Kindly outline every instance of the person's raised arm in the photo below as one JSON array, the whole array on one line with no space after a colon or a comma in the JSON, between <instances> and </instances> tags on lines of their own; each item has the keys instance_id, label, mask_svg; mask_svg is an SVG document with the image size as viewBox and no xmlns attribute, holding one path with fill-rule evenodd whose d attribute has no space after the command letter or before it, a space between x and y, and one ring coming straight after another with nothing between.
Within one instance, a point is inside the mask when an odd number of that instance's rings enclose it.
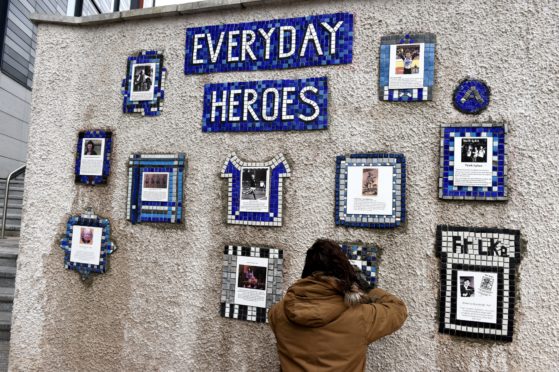
<instances>
[{"instance_id":1,"label":"person's raised arm","mask_svg":"<svg viewBox=\"0 0 559 372\"><path fill-rule=\"evenodd\" d=\"M402 300L395 296L379 288L375 288L367 294L373 299L373 303L364 306L365 316L365 324L367 332L367 342L370 343L394 332L400 328L406 320L408 315L406 306Z\"/></svg>"}]
</instances>

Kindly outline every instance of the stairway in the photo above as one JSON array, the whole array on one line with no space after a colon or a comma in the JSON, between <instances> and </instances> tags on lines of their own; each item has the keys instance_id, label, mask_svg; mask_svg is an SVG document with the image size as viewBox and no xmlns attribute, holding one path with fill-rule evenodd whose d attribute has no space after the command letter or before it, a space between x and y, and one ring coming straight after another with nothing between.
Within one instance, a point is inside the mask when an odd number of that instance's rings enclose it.
<instances>
[{"instance_id":1,"label":"stairway","mask_svg":"<svg viewBox=\"0 0 559 372\"><path fill-rule=\"evenodd\" d=\"M10 186L10 192L8 202L8 207L6 219L6 236L19 236L19 233L21 221L24 183L24 175L20 175L11 181ZM1 178L0 179L0 222L2 222L2 214L1 214L3 206L6 187L6 180Z\"/></svg>"},{"instance_id":2,"label":"stairway","mask_svg":"<svg viewBox=\"0 0 559 372\"><path fill-rule=\"evenodd\" d=\"M7 371L8 367L9 342L10 338L11 322L12 309L14 296L16 265L19 247L19 238L11 237L9 238L0 240L0 372Z\"/></svg>"}]
</instances>

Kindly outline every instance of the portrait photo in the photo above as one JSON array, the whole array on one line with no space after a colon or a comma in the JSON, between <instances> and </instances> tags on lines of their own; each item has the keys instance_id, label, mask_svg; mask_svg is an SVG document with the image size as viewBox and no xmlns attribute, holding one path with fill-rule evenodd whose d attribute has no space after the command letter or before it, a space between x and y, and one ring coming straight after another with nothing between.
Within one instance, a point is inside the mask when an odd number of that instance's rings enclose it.
<instances>
[{"instance_id":1,"label":"portrait photo","mask_svg":"<svg viewBox=\"0 0 559 372\"><path fill-rule=\"evenodd\" d=\"M93 243L93 237L94 233L92 228L82 227L80 229L80 244L83 245L92 245Z\"/></svg>"},{"instance_id":2,"label":"portrait photo","mask_svg":"<svg viewBox=\"0 0 559 372\"><path fill-rule=\"evenodd\" d=\"M269 168L243 168L242 172L241 187L241 199L246 200L267 200L268 196L267 192L268 184L268 174Z\"/></svg>"},{"instance_id":3,"label":"portrait photo","mask_svg":"<svg viewBox=\"0 0 559 372\"><path fill-rule=\"evenodd\" d=\"M488 158L487 157L487 138L462 138L461 153L461 163L486 163Z\"/></svg>"},{"instance_id":4,"label":"portrait photo","mask_svg":"<svg viewBox=\"0 0 559 372\"><path fill-rule=\"evenodd\" d=\"M378 168L363 168L362 179L362 196L376 196L378 193Z\"/></svg>"},{"instance_id":5,"label":"portrait photo","mask_svg":"<svg viewBox=\"0 0 559 372\"><path fill-rule=\"evenodd\" d=\"M82 155L85 156L102 156L103 154L103 146L104 140L102 139L95 139L85 138L84 140L83 138Z\"/></svg>"},{"instance_id":6,"label":"portrait photo","mask_svg":"<svg viewBox=\"0 0 559 372\"><path fill-rule=\"evenodd\" d=\"M474 285L474 277L472 276L461 276L459 277L460 281L460 296L463 297L474 297L475 292Z\"/></svg>"},{"instance_id":7,"label":"portrait photo","mask_svg":"<svg viewBox=\"0 0 559 372\"><path fill-rule=\"evenodd\" d=\"M132 91L135 92L146 92L150 91L154 83L154 69L152 64L134 64L133 80Z\"/></svg>"},{"instance_id":8,"label":"portrait photo","mask_svg":"<svg viewBox=\"0 0 559 372\"><path fill-rule=\"evenodd\" d=\"M421 49L419 44L401 44L396 46L396 53L395 74L398 75L419 74L420 70L420 49Z\"/></svg>"},{"instance_id":9,"label":"portrait photo","mask_svg":"<svg viewBox=\"0 0 559 372\"><path fill-rule=\"evenodd\" d=\"M237 287L242 288L265 290L266 288L266 275L267 269L266 267L249 265L244 265L240 264L238 270L239 269Z\"/></svg>"},{"instance_id":10,"label":"portrait photo","mask_svg":"<svg viewBox=\"0 0 559 372\"><path fill-rule=\"evenodd\" d=\"M168 173L144 173L143 184L143 188L160 189L168 189Z\"/></svg>"}]
</instances>

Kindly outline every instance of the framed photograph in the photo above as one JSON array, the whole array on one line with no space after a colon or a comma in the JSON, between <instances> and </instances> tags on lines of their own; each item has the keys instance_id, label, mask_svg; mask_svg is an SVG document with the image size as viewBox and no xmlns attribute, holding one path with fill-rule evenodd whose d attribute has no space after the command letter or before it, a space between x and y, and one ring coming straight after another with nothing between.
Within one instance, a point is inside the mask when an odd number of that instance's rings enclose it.
<instances>
[{"instance_id":1,"label":"framed photograph","mask_svg":"<svg viewBox=\"0 0 559 372\"><path fill-rule=\"evenodd\" d=\"M352 227L381 228L391 228L399 226L405 221L405 180L406 168L405 157L401 154L392 154L372 153L370 154L355 154L338 156L336 170L336 202L335 219L337 225Z\"/></svg>"},{"instance_id":2,"label":"framed photograph","mask_svg":"<svg viewBox=\"0 0 559 372\"><path fill-rule=\"evenodd\" d=\"M237 224L261 226L281 226L282 220L283 178L290 177L290 167L285 157L281 154L266 162L244 162L233 153L226 160L220 177L228 179L228 194L227 223L232 224Z\"/></svg>"},{"instance_id":3,"label":"framed photograph","mask_svg":"<svg viewBox=\"0 0 559 372\"><path fill-rule=\"evenodd\" d=\"M436 39L434 34L407 34L403 35L391 35L381 37L379 83L379 99L384 101L405 102L432 100L434 80L435 47Z\"/></svg>"},{"instance_id":4,"label":"framed photograph","mask_svg":"<svg viewBox=\"0 0 559 372\"><path fill-rule=\"evenodd\" d=\"M221 300L221 306L220 313L222 317L258 322L268 322L268 311L272 305L282 299L283 250L271 248L249 247L244 246L226 245L224 249Z\"/></svg>"},{"instance_id":5,"label":"framed photograph","mask_svg":"<svg viewBox=\"0 0 559 372\"><path fill-rule=\"evenodd\" d=\"M123 113L139 113L145 116L159 116L163 108L164 90L164 85L166 77L166 69L163 65L163 53L156 51L142 51L138 55L129 57L127 63L127 73L121 84L122 88L122 93L124 97L123 108Z\"/></svg>"},{"instance_id":6,"label":"framed photograph","mask_svg":"<svg viewBox=\"0 0 559 372\"><path fill-rule=\"evenodd\" d=\"M340 248L348 258L351 264L360 269L365 276L368 282L374 287L376 287L378 283L379 255L379 250L377 246L373 244L353 243L340 243Z\"/></svg>"},{"instance_id":7,"label":"framed photograph","mask_svg":"<svg viewBox=\"0 0 559 372\"><path fill-rule=\"evenodd\" d=\"M78 138L76 162L75 167L75 182L90 185L106 184L110 171L110 156L112 144L112 133L101 130L84 131L79 133Z\"/></svg>"},{"instance_id":8,"label":"framed photograph","mask_svg":"<svg viewBox=\"0 0 559 372\"><path fill-rule=\"evenodd\" d=\"M506 138L507 128L501 124L487 124L456 125L450 124L441 126L440 172L439 181L439 197L443 199L473 200L486 201L502 201L507 200L506 180L507 176L506 161Z\"/></svg>"},{"instance_id":9,"label":"framed photograph","mask_svg":"<svg viewBox=\"0 0 559 372\"><path fill-rule=\"evenodd\" d=\"M108 258L116 249L116 245L110 241L110 223L108 219L101 218L96 215L90 210L79 216L73 216L68 219L65 237L61 241L60 246L63 250L65 254L64 261L64 265L66 269L78 271L84 280L92 273L105 273L108 268Z\"/></svg>"},{"instance_id":10,"label":"framed photograph","mask_svg":"<svg viewBox=\"0 0 559 372\"><path fill-rule=\"evenodd\" d=\"M134 154L130 156L128 167L129 175L127 209L127 219L134 224L147 222L160 223L182 223L183 217L183 181L185 173L186 160L184 152L176 154Z\"/></svg>"},{"instance_id":11,"label":"framed photograph","mask_svg":"<svg viewBox=\"0 0 559 372\"><path fill-rule=\"evenodd\" d=\"M520 232L516 230L485 228L472 228L445 226L437 226L437 254L441 260L441 295L439 309L439 332L452 335L506 341L512 341L514 322L515 284L517 267L520 262Z\"/></svg>"}]
</instances>

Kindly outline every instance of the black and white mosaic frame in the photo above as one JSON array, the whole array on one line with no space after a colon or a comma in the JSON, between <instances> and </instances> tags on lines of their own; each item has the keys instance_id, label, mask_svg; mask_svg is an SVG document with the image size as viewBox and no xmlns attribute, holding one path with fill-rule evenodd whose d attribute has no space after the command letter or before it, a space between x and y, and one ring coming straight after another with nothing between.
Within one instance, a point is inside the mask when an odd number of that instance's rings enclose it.
<instances>
[{"instance_id":1,"label":"black and white mosaic frame","mask_svg":"<svg viewBox=\"0 0 559 372\"><path fill-rule=\"evenodd\" d=\"M291 176L291 171L288 163L283 154L280 153L270 160L265 162L246 162L237 157L236 153L232 153L227 158L222 169L221 178L228 178L228 193L227 216L227 223L231 224L235 224L259 226L274 226L278 227L282 225L283 215L283 178ZM266 211L243 211L241 207L241 199L243 194L242 187L242 173L244 168L264 168L268 169L269 177L268 184L266 185L268 194L268 205Z\"/></svg>"},{"instance_id":2,"label":"black and white mosaic frame","mask_svg":"<svg viewBox=\"0 0 559 372\"><path fill-rule=\"evenodd\" d=\"M374 244L354 243L339 243L342 252L347 256L351 263L359 268L365 276L372 287L372 288L376 288L378 283L379 257L379 250L378 246Z\"/></svg>"},{"instance_id":3,"label":"black and white mosaic frame","mask_svg":"<svg viewBox=\"0 0 559 372\"><path fill-rule=\"evenodd\" d=\"M399 226L405 222L406 214L406 198L405 194L406 176L406 161L403 154L374 153L339 155L336 160L336 185L335 218L336 225L351 227L376 228L394 228ZM348 213L348 168L353 166L366 167L392 167L392 210L391 214L384 215L376 214L356 214Z\"/></svg>"},{"instance_id":4,"label":"black and white mosaic frame","mask_svg":"<svg viewBox=\"0 0 559 372\"><path fill-rule=\"evenodd\" d=\"M515 230L488 228L475 228L444 226L437 226L437 255L441 258L440 278L441 282L439 312L439 333L476 338L511 342L513 337L517 266L520 261L520 232ZM475 316L487 317L487 311L491 311L491 306L475 300L465 305L470 313L460 319L458 307L458 298L463 297L470 301L470 297L474 298L475 292L486 291L488 287L490 292L495 288L495 321L473 320ZM471 287L471 293L463 293L463 288L459 288L458 272L476 273L487 278L486 286L482 283L478 289ZM496 288L494 281L494 277L497 281ZM467 317L472 319L463 319Z\"/></svg>"},{"instance_id":5,"label":"black and white mosaic frame","mask_svg":"<svg viewBox=\"0 0 559 372\"><path fill-rule=\"evenodd\" d=\"M223 262L222 285L220 313L222 317L231 318L262 323L268 323L268 311L274 303L280 302L282 296L283 274L283 250L271 248L250 247L230 245L225 245L223 253ZM265 296L265 307L255 306L250 306L236 303L235 299L238 288L237 284L237 270L239 257L253 257L259 259L265 259L267 262Z\"/></svg>"}]
</instances>

